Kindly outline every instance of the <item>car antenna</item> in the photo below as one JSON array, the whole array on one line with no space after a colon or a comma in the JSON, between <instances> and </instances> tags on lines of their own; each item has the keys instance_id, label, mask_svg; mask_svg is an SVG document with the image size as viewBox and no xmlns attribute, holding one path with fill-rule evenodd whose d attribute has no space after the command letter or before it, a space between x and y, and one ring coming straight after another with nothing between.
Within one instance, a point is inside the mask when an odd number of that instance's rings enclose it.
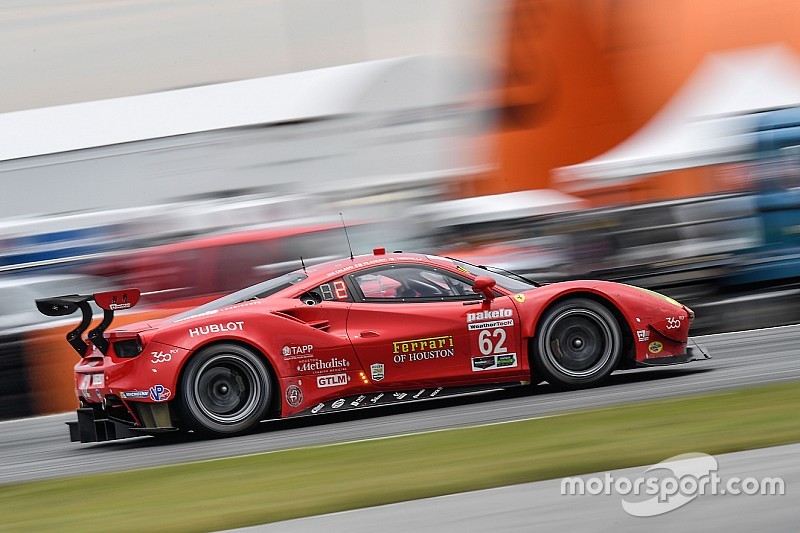
<instances>
[{"instance_id":1,"label":"car antenna","mask_svg":"<svg viewBox=\"0 0 800 533\"><path fill-rule=\"evenodd\" d=\"M306 266L305 264L302 256L300 256L300 261L302 266L303 272L307 274Z\"/></svg>"},{"instance_id":2,"label":"car antenna","mask_svg":"<svg viewBox=\"0 0 800 533\"><path fill-rule=\"evenodd\" d=\"M342 222L343 227L347 240L348 246L350 253L350 259L353 260L354 258L353 252L346 226L343 216L344 215L340 212L339 214Z\"/></svg>"}]
</instances>

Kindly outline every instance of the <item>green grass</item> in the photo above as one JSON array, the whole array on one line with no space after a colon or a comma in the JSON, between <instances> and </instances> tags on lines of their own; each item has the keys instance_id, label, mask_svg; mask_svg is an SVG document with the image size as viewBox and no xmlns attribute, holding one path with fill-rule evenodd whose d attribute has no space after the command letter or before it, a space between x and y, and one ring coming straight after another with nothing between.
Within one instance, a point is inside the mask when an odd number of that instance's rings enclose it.
<instances>
[{"instance_id":1,"label":"green grass","mask_svg":"<svg viewBox=\"0 0 800 533\"><path fill-rule=\"evenodd\" d=\"M659 462L675 454L690 452L723 453L800 441L800 382L707 395L641 403L538 419L338 445L316 447L166 467L0 486L0 531L205 531L230 528L445 494ZM125 451L120 451L120 463L125 463Z\"/></svg>"}]
</instances>

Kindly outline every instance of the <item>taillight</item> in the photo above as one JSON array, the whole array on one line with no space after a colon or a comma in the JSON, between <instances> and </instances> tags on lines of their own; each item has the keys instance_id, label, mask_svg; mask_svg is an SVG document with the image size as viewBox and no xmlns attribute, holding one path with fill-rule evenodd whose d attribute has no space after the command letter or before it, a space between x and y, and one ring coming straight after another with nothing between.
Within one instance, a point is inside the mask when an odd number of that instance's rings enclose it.
<instances>
[{"instance_id":1,"label":"taillight","mask_svg":"<svg viewBox=\"0 0 800 533\"><path fill-rule=\"evenodd\" d=\"M143 345L141 339L138 337L131 339L120 340L113 343L113 349L116 356L120 358L132 358L137 356L143 351Z\"/></svg>"}]
</instances>

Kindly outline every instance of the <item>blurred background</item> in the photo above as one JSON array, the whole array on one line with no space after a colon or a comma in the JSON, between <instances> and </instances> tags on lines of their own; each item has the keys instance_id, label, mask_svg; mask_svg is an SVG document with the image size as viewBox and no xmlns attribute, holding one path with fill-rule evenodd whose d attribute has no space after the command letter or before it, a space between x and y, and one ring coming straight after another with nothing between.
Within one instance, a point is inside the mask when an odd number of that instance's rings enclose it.
<instances>
[{"instance_id":1,"label":"blurred background","mask_svg":"<svg viewBox=\"0 0 800 533\"><path fill-rule=\"evenodd\" d=\"M434 253L502 267L544 282L580 278L610 279L654 289L679 299L696 310L695 334L800 322L800 34L800 3L781 0L279 0L9 1L0 6L0 157L0 419L74 408L70 368L76 360L62 337L70 327L36 313L35 297L134 286L147 293L135 313L121 314L116 324L167 314L289 270L348 253L339 213L346 219L355 253L369 253L373 247Z\"/></svg>"}]
</instances>

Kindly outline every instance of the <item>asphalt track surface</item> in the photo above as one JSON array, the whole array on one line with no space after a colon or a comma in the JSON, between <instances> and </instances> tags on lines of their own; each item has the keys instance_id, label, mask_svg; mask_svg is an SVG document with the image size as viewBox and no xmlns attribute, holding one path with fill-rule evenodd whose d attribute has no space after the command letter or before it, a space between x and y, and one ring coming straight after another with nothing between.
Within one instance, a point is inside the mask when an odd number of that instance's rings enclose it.
<instances>
[{"instance_id":1,"label":"asphalt track surface","mask_svg":"<svg viewBox=\"0 0 800 533\"><path fill-rule=\"evenodd\" d=\"M93 444L70 443L65 422L75 417L72 413L0 423L0 483L6 483L114 471L236 456L300 447L375 438L441 429L533 418L595 407L601 407L646 400L689 395L756 385L800 380L800 325L775 328L696 337L697 341L710 350L714 359L669 367L637 370L615 373L603 387L579 391L557 392L546 385L524 387L472 396L368 409L346 413L264 423L259 432L237 438L202 440L187 436L164 439L148 437Z\"/></svg>"},{"instance_id":2,"label":"asphalt track surface","mask_svg":"<svg viewBox=\"0 0 800 533\"><path fill-rule=\"evenodd\" d=\"M547 531L632 533L642 531L654 532L699 531L796 531L800 512L800 444L717 455L718 468L716 472L723 484L737 477L741 480L752 478L758 481L768 478L780 478L784 483L784 494L713 494L711 490L704 494L700 494L674 510L654 516L634 517L624 511L621 500L640 501L648 497L623 496L612 491L608 494L562 495L560 479L497 488L323 515L234 530L228 533L328 533L332 531L346 531L350 533L365 533L375 531L378 523L383 533L418 531L477 533L492 531L514 532ZM630 480L657 476L645 473L646 466L610 472L614 479L626 478ZM604 479L605 472L578 476L586 482L593 477Z\"/></svg>"}]
</instances>

